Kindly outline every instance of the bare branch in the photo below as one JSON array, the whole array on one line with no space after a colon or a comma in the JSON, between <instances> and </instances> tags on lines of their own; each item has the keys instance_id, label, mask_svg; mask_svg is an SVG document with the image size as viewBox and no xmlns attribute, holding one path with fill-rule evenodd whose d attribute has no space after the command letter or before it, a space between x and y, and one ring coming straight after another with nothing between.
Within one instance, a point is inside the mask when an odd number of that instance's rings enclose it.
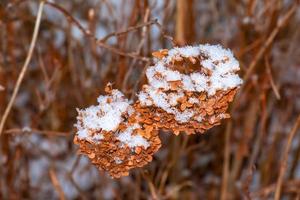
<instances>
[{"instance_id":1,"label":"bare branch","mask_svg":"<svg viewBox=\"0 0 300 200\"><path fill-rule=\"evenodd\" d=\"M0 136L2 134L6 120L9 114L17 95L22 82L26 72L29 64L31 60L32 56L35 46L39 30L42 14L44 4L43 0L41 3L40 1L38 12L36 19L34 30L30 46L25 62L20 73L15 87L11 98L7 107L6 108L4 113L1 119L0 126Z\"/></svg>"}]
</instances>

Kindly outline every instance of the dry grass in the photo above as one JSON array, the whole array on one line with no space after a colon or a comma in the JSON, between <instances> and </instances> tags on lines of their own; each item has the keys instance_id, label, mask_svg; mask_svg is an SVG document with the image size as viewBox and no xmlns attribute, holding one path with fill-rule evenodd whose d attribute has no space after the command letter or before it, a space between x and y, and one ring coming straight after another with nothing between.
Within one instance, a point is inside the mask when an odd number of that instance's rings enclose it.
<instances>
[{"instance_id":1,"label":"dry grass","mask_svg":"<svg viewBox=\"0 0 300 200\"><path fill-rule=\"evenodd\" d=\"M262 1L252 0L238 1L234 0L222 1L180 1L132 0L112 1L106 0L46 1L43 7L39 32L35 42L33 37L34 29L37 25L39 1L29 0L0 1L0 116L1 120L0 167L0 199L221 199L271 199L275 198L280 199L300 199L300 136L296 120L300 112L300 30L300 9L298 0L282 1L278 0ZM151 52L161 48L170 48L175 45L206 43L219 43L233 50L240 63L242 70L241 75L246 80L230 108L232 118L224 121L221 126L212 128L203 135L181 135L173 137L160 133L163 147L151 163L142 169L134 170L129 177L113 180L103 173L98 171L86 158L76 154L78 148L73 144L74 130L73 125L76 119L76 107L82 108L95 103L97 95L104 93L104 87L107 82L113 82L113 87L121 89L131 99L145 81L144 69L152 63Z\"/></svg>"}]
</instances>

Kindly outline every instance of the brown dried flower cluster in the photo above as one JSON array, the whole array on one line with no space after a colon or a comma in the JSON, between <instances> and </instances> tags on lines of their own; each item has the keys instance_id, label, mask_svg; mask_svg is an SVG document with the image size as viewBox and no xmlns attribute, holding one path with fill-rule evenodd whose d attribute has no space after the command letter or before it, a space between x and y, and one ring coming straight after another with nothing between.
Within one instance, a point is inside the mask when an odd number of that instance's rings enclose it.
<instances>
[{"instance_id":1,"label":"brown dried flower cluster","mask_svg":"<svg viewBox=\"0 0 300 200\"><path fill-rule=\"evenodd\" d=\"M105 91L109 93L109 98L104 99L106 102L99 102L100 106L95 108L97 109L91 113L87 110L79 111L79 115L77 118L77 129L79 130L79 134L75 136L74 143L80 146L79 152L88 156L95 165L100 169L108 172L111 177L117 178L128 175L130 169L143 166L152 161L152 156L161 147L161 142L158 136L158 130L154 129L143 122L138 113L134 111L133 106L132 108L118 91L116 91L112 95L112 90L107 87ZM123 109L120 117L122 121L113 130L107 131L100 128L93 127L95 128L86 127L88 122L84 120L96 111L96 115L101 118L100 113L105 111L105 109L101 108L101 103L106 103L106 106L115 103L119 104L119 105L112 105L115 110L117 106L121 109L127 107ZM87 135L81 136L80 131L85 131L85 127L89 133L82 133ZM121 98L114 99L114 96L118 96L120 94ZM113 113L112 117L117 117L116 113ZM102 123L106 123L104 119Z\"/></svg>"},{"instance_id":2,"label":"brown dried flower cluster","mask_svg":"<svg viewBox=\"0 0 300 200\"><path fill-rule=\"evenodd\" d=\"M75 136L74 143L80 146L80 153L86 155L90 158L92 163L100 169L108 172L111 177L115 178L119 178L123 176L128 176L130 169L138 167L142 167L148 163L152 161L152 157L155 152L160 148L161 142L158 136L158 131L156 130L147 133L139 129L135 129L135 134L139 134L141 132L146 133L143 135L148 135L147 141L149 142L149 147L145 149L143 146L139 146L132 148L124 144L118 140L115 136L116 132L102 132L104 138L98 143L91 142L84 140L82 140ZM131 126L131 124L120 124L120 131L125 130L127 126Z\"/></svg>"},{"instance_id":3,"label":"brown dried flower cluster","mask_svg":"<svg viewBox=\"0 0 300 200\"><path fill-rule=\"evenodd\" d=\"M207 97L206 93L185 93L184 97L178 100L178 104L176 107L182 111L189 109L193 110L197 114L191 119L185 123L180 123L175 119L173 114L170 114L160 108L154 107L146 107L137 102L135 106L137 111L141 114L142 117L151 121L156 128L161 128L164 130L171 130L176 136L181 132L188 134L202 133L216 125L220 125L222 119L230 118L230 114L226 113L228 107L228 103L232 101L236 93L237 88L226 91L218 91L215 95L211 97ZM198 104L188 102L188 98L198 99L200 103Z\"/></svg>"},{"instance_id":4,"label":"brown dried flower cluster","mask_svg":"<svg viewBox=\"0 0 300 200\"><path fill-rule=\"evenodd\" d=\"M171 50L163 50L152 53L157 60L154 66L149 67L146 72L148 82L138 94L138 100L131 105L121 92L111 89L111 85L107 86L106 91L108 95L98 97L98 106L92 106L84 110L79 110L76 127L78 131L74 141L80 148L80 152L88 156L97 167L108 172L112 177L117 178L128 175L130 169L143 166L152 161L152 156L162 146L158 135L159 129L170 130L177 135L181 132L189 134L202 133L214 126L220 124L221 120L231 116L226 112L229 104L233 99L242 81L236 73L239 69L238 63L234 58L231 52L219 46L201 45L196 47L175 48Z\"/></svg>"},{"instance_id":5,"label":"brown dried flower cluster","mask_svg":"<svg viewBox=\"0 0 300 200\"><path fill-rule=\"evenodd\" d=\"M166 99L173 111L169 112L156 103L154 97L150 95L146 101L151 101L149 106L145 103L137 101L135 105L136 110L146 119L153 122L153 125L164 130L170 130L177 135L181 132L188 134L194 134L198 132L202 133L216 125L219 125L222 119L230 118L230 114L226 113L229 103L232 102L239 86L216 90L215 95L208 95L207 91L189 91L185 90L183 81L184 79L180 80L167 80L168 88L161 87L156 89L155 93L161 96L166 95ZM209 79L213 74L212 70L206 68L201 65L201 62L208 59L207 54L201 53L195 56L186 56L179 54L172 56L165 60L162 60L168 56L168 49L164 49L151 54L163 63L167 70L156 70L154 76L159 80L163 81L165 74L168 69L172 72L180 72L181 74L190 75L198 72L205 75ZM176 113L174 114L174 110L180 113L184 113L186 111L187 115L193 111L193 116L189 116L189 120L184 121L176 120ZM151 91L151 84L144 85L141 94L149 93L149 87ZM214 65L218 65L218 62L227 62L229 58L225 56L223 60L219 61L214 61Z\"/></svg>"}]
</instances>

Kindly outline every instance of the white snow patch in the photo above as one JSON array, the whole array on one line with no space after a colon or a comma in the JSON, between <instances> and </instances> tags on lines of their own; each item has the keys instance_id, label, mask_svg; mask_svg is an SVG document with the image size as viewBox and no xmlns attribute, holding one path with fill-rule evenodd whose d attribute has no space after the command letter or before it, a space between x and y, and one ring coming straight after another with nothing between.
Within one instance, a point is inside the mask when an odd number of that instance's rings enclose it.
<instances>
[{"instance_id":1,"label":"white snow patch","mask_svg":"<svg viewBox=\"0 0 300 200\"><path fill-rule=\"evenodd\" d=\"M173 106L177 105L177 100L182 97L183 97L183 93L171 93L168 95L163 91L157 89L150 86L146 86L145 89L145 93L147 93L152 100L154 105L166 111L166 112L174 115L176 120L182 123L187 122L193 115L195 113L191 110L186 110L182 112L175 107L173 107ZM143 99L139 98L140 102L143 106L147 106L147 102Z\"/></svg>"},{"instance_id":2,"label":"white snow patch","mask_svg":"<svg viewBox=\"0 0 300 200\"><path fill-rule=\"evenodd\" d=\"M123 113L127 112L129 115L134 112L128 101L120 91L116 90L112 90L111 95L99 96L97 100L99 104L95 106L94 105L82 110L78 110L79 115L77 118L78 122L74 125L78 129L77 133L78 139L89 139L93 141L98 142L103 139L103 135L97 132L101 132L102 130L109 131L114 131L118 128L119 124L123 121L122 116ZM92 134L96 132L97 134Z\"/></svg>"},{"instance_id":3,"label":"white snow patch","mask_svg":"<svg viewBox=\"0 0 300 200\"><path fill-rule=\"evenodd\" d=\"M192 46L187 46L185 47L176 47L172 49L168 52L168 57L167 55L166 59L169 63L174 57L180 56L179 55L183 57L195 57L199 55L200 51L200 49L198 48L196 48Z\"/></svg>"},{"instance_id":4,"label":"white snow patch","mask_svg":"<svg viewBox=\"0 0 300 200\"><path fill-rule=\"evenodd\" d=\"M119 157L115 157L114 160L116 164L121 164L123 162Z\"/></svg>"},{"instance_id":5,"label":"white snow patch","mask_svg":"<svg viewBox=\"0 0 300 200\"><path fill-rule=\"evenodd\" d=\"M176 106L178 104L178 100L184 96L184 93L183 92L173 93L175 92L168 94L169 104L172 106Z\"/></svg>"},{"instance_id":6,"label":"white snow patch","mask_svg":"<svg viewBox=\"0 0 300 200\"><path fill-rule=\"evenodd\" d=\"M231 51L223 48L219 45L213 45L205 44L205 45L178 47L172 49L168 51L168 55L161 60L157 61L154 66L149 67L146 71L146 75L148 80L148 84L143 91L138 94L139 100L143 106L150 106L154 105L164 110L168 113L175 115L175 119L180 122L187 122L193 115L193 111L182 112L173 106L177 106L177 100L184 94L183 91L196 92L206 92L210 96L214 95L219 90L227 90L240 86L243 82L236 73L239 69L239 63L234 57ZM178 71L168 68L168 65L172 65L173 60L179 59L182 57L197 57L201 55L202 58L204 58L201 62L202 67L211 72L210 75L206 74L200 70L189 74L183 74ZM176 90L177 93L166 94L166 91L171 91L172 81L181 81L182 85ZM189 103L200 103L198 99L190 99ZM201 121L200 117L197 121Z\"/></svg>"},{"instance_id":7,"label":"white snow patch","mask_svg":"<svg viewBox=\"0 0 300 200\"><path fill-rule=\"evenodd\" d=\"M119 134L117 137L118 140L127 145L131 148L138 147L138 146L142 146L146 149L150 146L149 142L144 138L140 135L134 135L132 134L135 129L141 128L139 124L135 124L131 126L130 126L124 131L119 133Z\"/></svg>"},{"instance_id":8,"label":"white snow patch","mask_svg":"<svg viewBox=\"0 0 300 200\"><path fill-rule=\"evenodd\" d=\"M140 92L138 95L138 97L141 103L146 106L151 106L152 105L152 101L149 99L149 95L148 94L144 92Z\"/></svg>"},{"instance_id":9,"label":"white snow patch","mask_svg":"<svg viewBox=\"0 0 300 200\"><path fill-rule=\"evenodd\" d=\"M188 102L192 104L198 104L199 102L200 101L196 98L192 97L188 99Z\"/></svg>"},{"instance_id":10,"label":"white snow patch","mask_svg":"<svg viewBox=\"0 0 300 200\"><path fill-rule=\"evenodd\" d=\"M149 67L146 72L146 74L149 84L150 85L155 88L160 88L165 90L169 90L171 86L171 81L181 81L183 84L182 90L183 89L187 91L198 92L206 91L210 96L214 95L217 90L225 90L240 86L242 83L242 81L236 73L240 69L238 61L234 57L231 51L223 48L219 45L213 45L205 44L207 45L191 46L171 49L168 53L168 56L159 61L153 66ZM201 65L212 72L212 76L208 76L204 74L199 72L195 72L188 75L182 74L177 71L172 70L166 67L175 58L179 56L184 57L196 57L202 55L208 58L201 61Z\"/></svg>"},{"instance_id":11,"label":"white snow patch","mask_svg":"<svg viewBox=\"0 0 300 200\"><path fill-rule=\"evenodd\" d=\"M194 111L193 111L189 109L186 110L182 111L184 112L181 112L177 110L175 110L173 114L175 115L175 119L179 122L183 122L182 123L186 122L190 120L190 118L192 118L194 114Z\"/></svg>"},{"instance_id":12,"label":"white snow patch","mask_svg":"<svg viewBox=\"0 0 300 200\"><path fill-rule=\"evenodd\" d=\"M199 115L195 117L196 121L200 122L204 119Z\"/></svg>"}]
</instances>

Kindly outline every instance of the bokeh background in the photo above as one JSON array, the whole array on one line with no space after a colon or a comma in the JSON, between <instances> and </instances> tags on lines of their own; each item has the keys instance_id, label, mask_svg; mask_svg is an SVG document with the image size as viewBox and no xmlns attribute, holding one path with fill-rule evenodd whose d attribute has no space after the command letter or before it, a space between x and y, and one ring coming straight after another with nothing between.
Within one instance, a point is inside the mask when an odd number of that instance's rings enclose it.
<instances>
[{"instance_id":1,"label":"bokeh background","mask_svg":"<svg viewBox=\"0 0 300 200\"><path fill-rule=\"evenodd\" d=\"M213 0L207 1L185 0L49 0L42 6L42 16L38 35L29 65L4 125L0 138L0 199L263 199L272 199L277 190L281 188L280 199L300 199L300 133L298 129L300 108L300 9L298 0ZM141 169L132 170L130 176L115 180L110 178L103 172L99 172L86 157L77 154L78 147L73 144L74 126L76 119L76 108L83 108L96 103L97 96L104 93L104 86L109 82L126 94L127 98L136 99L135 94L145 81L144 69L152 63L151 52L159 49L198 43L220 44L233 51L241 66L240 76L244 78L244 83L230 108L232 118L202 134L187 136L183 134L176 137L166 133L159 133L164 145L155 156L153 162ZM0 117L2 121L29 50L40 2L35 0L0 0Z\"/></svg>"}]
</instances>

